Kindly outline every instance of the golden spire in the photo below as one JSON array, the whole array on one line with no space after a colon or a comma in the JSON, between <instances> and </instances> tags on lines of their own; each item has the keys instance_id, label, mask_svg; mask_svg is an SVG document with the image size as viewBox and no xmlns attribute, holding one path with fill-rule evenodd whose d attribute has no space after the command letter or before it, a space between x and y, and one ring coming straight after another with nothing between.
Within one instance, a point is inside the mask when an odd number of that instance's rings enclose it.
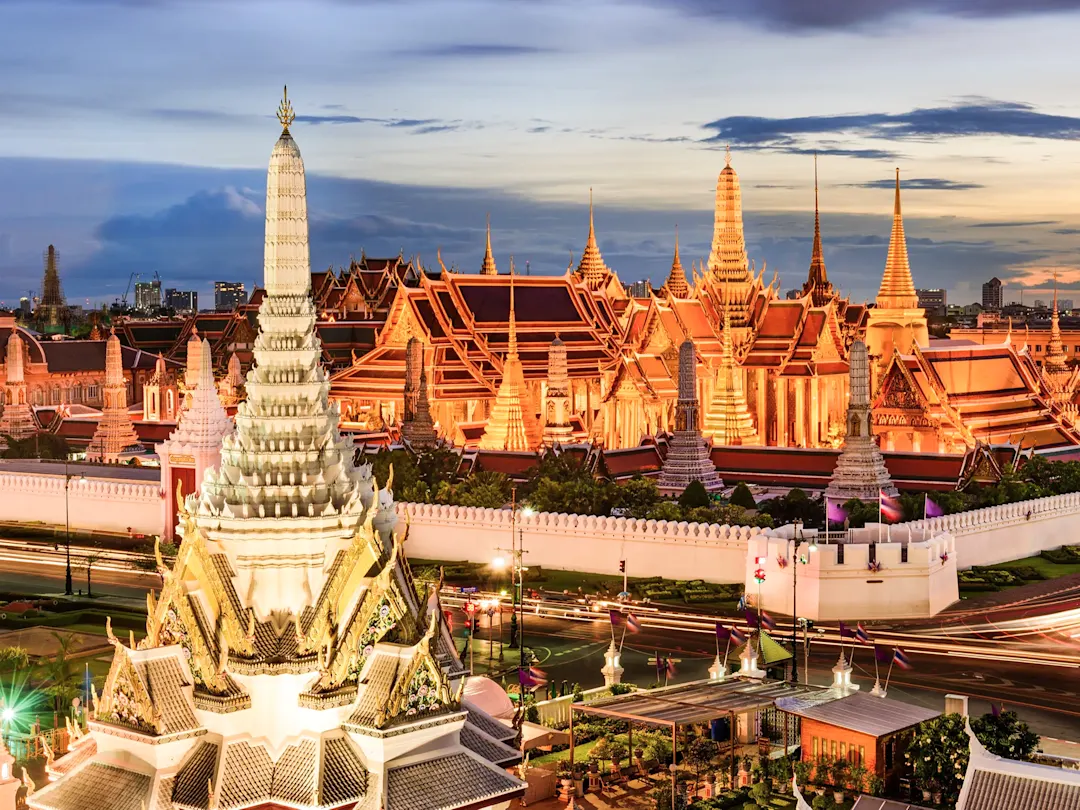
<instances>
[{"instance_id":1,"label":"golden spire","mask_svg":"<svg viewBox=\"0 0 1080 810\"><path fill-rule=\"evenodd\" d=\"M486 247L481 269L481 275L497 275L498 273L496 264L493 255L491 241L491 235L490 214L487 215L486 238Z\"/></svg>"},{"instance_id":2,"label":"golden spire","mask_svg":"<svg viewBox=\"0 0 1080 810\"><path fill-rule=\"evenodd\" d=\"M295 114L287 94L287 85L284 87L283 98L279 105L277 112L277 117L283 128L283 134L289 132L289 126L295 121Z\"/></svg>"},{"instance_id":3,"label":"golden spire","mask_svg":"<svg viewBox=\"0 0 1080 810\"><path fill-rule=\"evenodd\" d=\"M902 310L918 309L918 298L913 283L909 261L901 209L899 169L897 167L894 206L894 218L884 273L877 297L877 307L881 309Z\"/></svg>"},{"instance_id":4,"label":"golden spire","mask_svg":"<svg viewBox=\"0 0 1080 810\"><path fill-rule=\"evenodd\" d=\"M517 351L516 317L515 310L514 287L514 267L513 258L511 255L510 262L510 296L508 326L508 357L512 358L516 360L518 356Z\"/></svg>"},{"instance_id":5,"label":"golden spire","mask_svg":"<svg viewBox=\"0 0 1080 810\"><path fill-rule=\"evenodd\" d=\"M663 288L668 294L677 298L689 298L689 285L686 278L685 272L681 264L678 235L678 227L676 224L675 237L675 242L673 262L668 278Z\"/></svg>"},{"instance_id":6,"label":"golden spire","mask_svg":"<svg viewBox=\"0 0 1080 810\"><path fill-rule=\"evenodd\" d=\"M822 306L833 297L832 285L828 282L821 241L817 160L816 152L814 158L814 184L815 198L814 221L814 233L812 255L807 280L803 288L803 295L811 294L813 306Z\"/></svg>"},{"instance_id":7,"label":"golden spire","mask_svg":"<svg viewBox=\"0 0 1080 810\"><path fill-rule=\"evenodd\" d=\"M726 167L731 167L731 154L730 145L726 143L725 148L725 161Z\"/></svg>"},{"instance_id":8,"label":"golden spire","mask_svg":"<svg viewBox=\"0 0 1080 810\"><path fill-rule=\"evenodd\" d=\"M1059 320L1058 308L1057 271L1053 274L1054 282L1054 289L1053 306L1051 316L1051 332L1046 354L1045 366L1048 371L1062 371L1067 369L1067 359L1062 342Z\"/></svg>"},{"instance_id":9,"label":"golden spire","mask_svg":"<svg viewBox=\"0 0 1080 810\"><path fill-rule=\"evenodd\" d=\"M597 244L595 233L593 210L593 191L590 187L589 222L589 232L586 246L578 266L578 272L589 284L600 284L606 276L610 272L604 263Z\"/></svg>"}]
</instances>

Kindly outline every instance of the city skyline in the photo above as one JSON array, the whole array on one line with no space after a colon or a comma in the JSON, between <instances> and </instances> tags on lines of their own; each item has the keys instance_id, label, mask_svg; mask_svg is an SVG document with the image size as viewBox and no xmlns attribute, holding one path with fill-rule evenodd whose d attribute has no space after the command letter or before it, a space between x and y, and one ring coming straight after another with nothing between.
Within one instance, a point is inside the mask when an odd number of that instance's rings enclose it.
<instances>
[{"instance_id":1,"label":"city skyline","mask_svg":"<svg viewBox=\"0 0 1080 810\"><path fill-rule=\"evenodd\" d=\"M876 2L805 12L798 4L682 3L497 4L488 2L314 3L295 21L283 5L153 3L76 3L5 3L11 23L0 36L11 80L3 92L9 123L0 178L11 192L0 206L0 297L10 306L40 284L42 249L57 244L65 290L73 302L119 298L133 271L209 298L213 280L253 282L260 272L263 186L258 136L285 81L295 99L311 182L313 266L347 265L350 255L414 255L435 267L435 251L467 273L479 269L486 213L491 212L496 258L539 273L560 273L585 244L589 187L594 188L598 236L605 258L625 282L646 278L661 284L669 265L677 224L685 263L707 255L714 183L728 142L743 184L749 255L779 273L781 290L802 284L811 252L813 151L820 154L823 241L830 277L852 300L872 299L886 254L893 166L900 166L916 286L947 288L951 303L978 301L982 282L996 274L1012 291L1025 282L1035 295L1048 295L1054 269L1065 292L1080 293L1080 207L1069 192L1077 165L1080 110L1063 102L1068 45L1080 3L918 2L897 13ZM1040 41L1020 70L996 55L1015 41ZM75 69L79 52L95 56ZM61 5L67 22L53 22Z\"/></svg>"}]
</instances>

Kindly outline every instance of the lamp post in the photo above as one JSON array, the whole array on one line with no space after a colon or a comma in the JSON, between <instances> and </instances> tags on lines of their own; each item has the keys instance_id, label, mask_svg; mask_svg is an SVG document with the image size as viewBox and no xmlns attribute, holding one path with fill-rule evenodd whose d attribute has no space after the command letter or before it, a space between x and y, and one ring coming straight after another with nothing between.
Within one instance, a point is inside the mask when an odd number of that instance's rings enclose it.
<instances>
[{"instance_id":1,"label":"lamp post","mask_svg":"<svg viewBox=\"0 0 1080 810\"><path fill-rule=\"evenodd\" d=\"M519 663L522 668L526 667L524 636L524 609L523 586L524 574L528 569L523 566L523 528L518 525L518 506L516 500L516 486L512 490L511 517L511 549L497 548L495 551L510 555L512 586L512 605L510 635L510 647L519 647ZM498 569L506 566L507 560L502 557L495 557L492 562L492 567ZM522 517L531 517L535 512L529 507L524 507L520 511Z\"/></svg>"},{"instance_id":2,"label":"lamp post","mask_svg":"<svg viewBox=\"0 0 1080 810\"><path fill-rule=\"evenodd\" d=\"M65 455L64 465L65 491L66 554L65 589L65 595L69 596L73 595L73 585L71 561L70 513L69 508L69 494L71 478L75 477L69 473L69 460ZM78 476L81 483L85 483L85 476L81 474Z\"/></svg>"},{"instance_id":3,"label":"lamp post","mask_svg":"<svg viewBox=\"0 0 1080 810\"><path fill-rule=\"evenodd\" d=\"M799 621L797 607L797 573L800 564L809 564L809 555L805 558L800 556L800 547L803 539L802 520L795 520L795 530L793 542L794 547L792 556L793 578L793 596L792 611L793 615L792 636L792 658L791 679L792 683L798 684L797 647ZM807 550L812 553L817 550L816 541L812 539Z\"/></svg>"}]
</instances>

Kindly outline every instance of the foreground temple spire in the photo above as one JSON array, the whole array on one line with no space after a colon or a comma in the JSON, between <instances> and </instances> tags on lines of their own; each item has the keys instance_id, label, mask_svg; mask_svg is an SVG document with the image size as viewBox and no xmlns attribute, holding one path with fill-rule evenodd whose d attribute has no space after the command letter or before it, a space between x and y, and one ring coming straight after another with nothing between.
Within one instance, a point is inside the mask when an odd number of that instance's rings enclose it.
<instances>
[{"instance_id":1,"label":"foreground temple spire","mask_svg":"<svg viewBox=\"0 0 1080 810\"><path fill-rule=\"evenodd\" d=\"M826 497L842 503L853 498L868 502L876 501L881 493L895 496L899 493L892 481L872 432L870 400L870 371L867 346L857 339L852 346L850 357L850 396L846 423L847 431L841 453L826 491Z\"/></svg>"},{"instance_id":2,"label":"foreground temple spire","mask_svg":"<svg viewBox=\"0 0 1080 810\"><path fill-rule=\"evenodd\" d=\"M52 783L27 797L30 810L210 810L379 808L408 810L500 806L523 794L526 786L503 769L518 762L517 733L463 699L466 673L458 657L436 590L426 596L414 583L395 524L397 512L389 484L378 490L369 467L354 468L351 445L338 436L339 413L330 405L308 285L303 162L287 128L293 115L286 99L280 115L284 129L271 157L267 187L265 289L246 400L237 411L236 432L222 442L221 469L205 476L201 496L181 497L182 541L171 566L156 554L163 588L147 595L146 637L127 644L105 628L114 652L105 686L89 700L88 734L72 723L70 753L48 765ZM203 363L196 398L214 394L209 361Z\"/></svg>"},{"instance_id":3,"label":"foreground temple spire","mask_svg":"<svg viewBox=\"0 0 1080 810\"><path fill-rule=\"evenodd\" d=\"M1046 371L1055 372L1067 371L1067 357L1063 345L1059 319L1058 302L1057 273L1054 272L1054 284L1053 303L1051 315L1051 329L1045 362Z\"/></svg>"},{"instance_id":4,"label":"foreground temple spire","mask_svg":"<svg viewBox=\"0 0 1080 810\"><path fill-rule=\"evenodd\" d=\"M87 460L109 463L116 463L122 454L134 446L139 453L143 450L128 413L127 384L123 374L122 350L119 338L113 329L106 343L106 357L105 380L103 391L104 404L103 411L87 450Z\"/></svg>"},{"instance_id":5,"label":"foreground temple spire","mask_svg":"<svg viewBox=\"0 0 1080 810\"><path fill-rule=\"evenodd\" d=\"M667 280L662 288L670 296L677 298L688 298L690 294L690 288L680 259L678 230L676 226L674 253L672 266Z\"/></svg>"},{"instance_id":6,"label":"foreground temple spire","mask_svg":"<svg viewBox=\"0 0 1080 810\"><path fill-rule=\"evenodd\" d=\"M0 418L0 437L9 436L15 439L22 439L33 435L37 431L33 415L28 399L28 390L25 378L25 361L26 357L25 344L17 328L12 328L6 350L6 377L4 385L4 402Z\"/></svg>"},{"instance_id":7,"label":"foreground temple spire","mask_svg":"<svg viewBox=\"0 0 1080 810\"><path fill-rule=\"evenodd\" d=\"M498 275L497 267L493 256L491 240L491 233L490 214L487 218L486 235L486 245L485 252L480 273L483 275Z\"/></svg>"},{"instance_id":8,"label":"foreground temple spire","mask_svg":"<svg viewBox=\"0 0 1080 810\"><path fill-rule=\"evenodd\" d=\"M541 426L536 418L524 377L523 369L518 353L513 277L514 271L512 260L510 274L508 333L508 349L504 359L502 379L484 432L479 442L479 448L487 450L503 450L523 452L534 451L540 444L542 439Z\"/></svg>"},{"instance_id":9,"label":"foreground temple spire","mask_svg":"<svg viewBox=\"0 0 1080 810\"><path fill-rule=\"evenodd\" d=\"M830 300L836 297L832 284L828 281L826 267L823 256L820 223L817 162L817 157L815 153L814 162L814 189L815 197L814 220L814 233L812 253L807 280L802 289L803 295L810 295L814 306L823 306Z\"/></svg>"},{"instance_id":10,"label":"foreground temple spire","mask_svg":"<svg viewBox=\"0 0 1080 810\"><path fill-rule=\"evenodd\" d=\"M738 381L738 369L735 360L730 311L725 310L722 337L722 352L716 387L704 419L704 434L717 445L760 445L761 441L748 408L744 392Z\"/></svg>"},{"instance_id":11,"label":"foreground temple spire","mask_svg":"<svg viewBox=\"0 0 1080 810\"><path fill-rule=\"evenodd\" d=\"M710 457L709 448L701 433L696 374L697 356L694 343L688 339L680 345L678 372L678 398L676 406L675 427L664 461L658 485L661 490L672 492L682 492L694 480L700 481L707 491L713 492L723 488L723 483Z\"/></svg>"},{"instance_id":12,"label":"foreground temple spire","mask_svg":"<svg viewBox=\"0 0 1080 810\"><path fill-rule=\"evenodd\" d=\"M416 450L427 449L435 445L437 436L430 411L424 355L424 347L422 341L415 336L410 338L406 346L406 378L404 394L404 413L402 418L401 433L402 439Z\"/></svg>"},{"instance_id":13,"label":"foreground temple spire","mask_svg":"<svg viewBox=\"0 0 1080 810\"><path fill-rule=\"evenodd\" d=\"M731 165L731 153L728 147L725 157L725 166L718 175L715 201L714 232L708 266L714 280L749 284L751 280L744 236L740 185L738 177Z\"/></svg>"}]
</instances>

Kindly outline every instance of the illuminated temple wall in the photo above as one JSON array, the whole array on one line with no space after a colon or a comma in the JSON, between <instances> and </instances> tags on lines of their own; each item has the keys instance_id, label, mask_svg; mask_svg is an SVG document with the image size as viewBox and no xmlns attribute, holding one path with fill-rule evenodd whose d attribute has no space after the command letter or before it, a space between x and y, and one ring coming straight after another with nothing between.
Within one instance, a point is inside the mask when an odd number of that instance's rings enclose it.
<instances>
[{"instance_id":1,"label":"illuminated temple wall","mask_svg":"<svg viewBox=\"0 0 1080 810\"><path fill-rule=\"evenodd\" d=\"M625 559L630 577L657 576L674 579L702 579L719 583L737 583L743 580L746 550L749 539L763 532L758 528L545 513L540 513L519 521L526 551L525 564L590 573L617 574L619 561ZM511 537L511 511L429 504L398 503L399 517L409 520L408 552L414 558L487 563L503 553Z\"/></svg>"}]
</instances>

